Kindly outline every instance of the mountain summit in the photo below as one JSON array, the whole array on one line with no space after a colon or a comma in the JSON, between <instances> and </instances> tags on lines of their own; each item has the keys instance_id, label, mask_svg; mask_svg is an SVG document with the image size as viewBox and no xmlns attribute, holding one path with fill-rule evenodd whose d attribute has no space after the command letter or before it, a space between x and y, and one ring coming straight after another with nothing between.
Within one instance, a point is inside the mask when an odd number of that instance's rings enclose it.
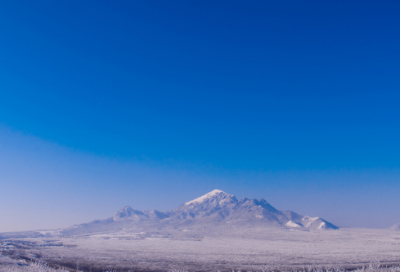
<instances>
[{"instance_id":1,"label":"mountain summit","mask_svg":"<svg viewBox=\"0 0 400 272\"><path fill-rule=\"evenodd\" d=\"M237 205L238 201L234 195L229 194L217 189L216 189L200 197L185 203L174 209L171 213L172 216L177 216L181 218L200 218L212 216L216 213L220 214L225 213L229 210L234 208Z\"/></svg>"},{"instance_id":2,"label":"mountain summit","mask_svg":"<svg viewBox=\"0 0 400 272\"><path fill-rule=\"evenodd\" d=\"M199 204L206 202L215 201L223 201L226 199L230 199L235 198L235 196L228 194L220 190L216 189L214 189L214 190L200 197L185 203L184 205L188 206L192 205Z\"/></svg>"},{"instance_id":3,"label":"mountain summit","mask_svg":"<svg viewBox=\"0 0 400 272\"><path fill-rule=\"evenodd\" d=\"M172 230L177 231L200 230L204 231L211 230L220 227L224 229L231 228L276 227L280 228L304 230L315 230L338 229L335 225L321 218L300 215L292 211L279 211L263 199L252 199L244 198L239 200L234 196L220 190L216 189L200 197L185 203L173 210L168 212L161 212L156 210L148 211L139 211L127 206L118 211L113 217L103 220L98 220L85 224L79 225L64 229L63 233L70 234L89 233L104 232L123 229L126 230L132 229L166 231Z\"/></svg>"}]
</instances>

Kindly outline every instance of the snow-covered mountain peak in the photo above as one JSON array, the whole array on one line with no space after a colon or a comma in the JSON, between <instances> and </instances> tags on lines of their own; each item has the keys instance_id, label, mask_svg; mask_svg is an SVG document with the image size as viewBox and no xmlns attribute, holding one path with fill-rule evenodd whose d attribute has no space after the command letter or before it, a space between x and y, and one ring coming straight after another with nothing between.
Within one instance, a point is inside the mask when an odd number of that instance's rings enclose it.
<instances>
[{"instance_id":1,"label":"snow-covered mountain peak","mask_svg":"<svg viewBox=\"0 0 400 272\"><path fill-rule=\"evenodd\" d=\"M133 212L135 211L129 206L126 206L117 211L117 214L123 215L123 214L127 215L132 213Z\"/></svg>"},{"instance_id":2,"label":"snow-covered mountain peak","mask_svg":"<svg viewBox=\"0 0 400 272\"><path fill-rule=\"evenodd\" d=\"M135 210L130 207L130 206L126 206L124 207L118 211L117 212L113 217L114 220L119 220L127 218L130 218L136 216L144 216L144 213L141 211Z\"/></svg>"},{"instance_id":3,"label":"snow-covered mountain peak","mask_svg":"<svg viewBox=\"0 0 400 272\"><path fill-rule=\"evenodd\" d=\"M227 198L234 198L234 196L227 193L221 190L215 189L214 190L200 197L185 203L185 205L198 204L208 201L212 199L219 198L217 199L223 200Z\"/></svg>"}]
</instances>

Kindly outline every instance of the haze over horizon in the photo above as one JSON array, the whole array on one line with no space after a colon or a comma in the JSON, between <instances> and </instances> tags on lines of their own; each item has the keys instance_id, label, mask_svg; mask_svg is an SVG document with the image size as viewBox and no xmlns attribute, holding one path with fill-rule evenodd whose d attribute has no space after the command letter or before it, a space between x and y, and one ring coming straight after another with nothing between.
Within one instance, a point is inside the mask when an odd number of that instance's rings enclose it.
<instances>
[{"instance_id":1,"label":"haze over horizon","mask_svg":"<svg viewBox=\"0 0 400 272\"><path fill-rule=\"evenodd\" d=\"M25 0L0 3L1 36L0 54L0 232L56 228L109 217L125 205L140 210L169 210L217 188L241 198L263 198L276 208L321 217L339 226L375 228L386 228L400 221L400 145L399 106L400 68L399 3L380 3L376 1L276 2L206 1L188 3L184 1L122 1L115 3L104 1L39 1L33 3Z\"/></svg>"}]
</instances>

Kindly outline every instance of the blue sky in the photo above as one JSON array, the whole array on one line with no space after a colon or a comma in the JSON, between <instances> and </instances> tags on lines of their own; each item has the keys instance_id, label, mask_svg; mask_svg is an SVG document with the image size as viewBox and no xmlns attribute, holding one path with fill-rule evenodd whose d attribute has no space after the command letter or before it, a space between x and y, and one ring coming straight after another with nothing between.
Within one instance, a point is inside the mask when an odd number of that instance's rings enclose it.
<instances>
[{"instance_id":1,"label":"blue sky","mask_svg":"<svg viewBox=\"0 0 400 272\"><path fill-rule=\"evenodd\" d=\"M61 226L108 216L122 205L165 210L215 188L240 196L264 197L277 207L323 216L337 224L370 227L384 227L400 222L399 201L393 193L399 190L400 136L399 121L400 53L399 19L400 3L371 1L181 1L34 1L3 1L0 5L0 106L1 188L0 217L14 218L1 231ZM36 193L26 197L33 189ZM29 225L24 220L30 216Z\"/></svg>"}]
</instances>

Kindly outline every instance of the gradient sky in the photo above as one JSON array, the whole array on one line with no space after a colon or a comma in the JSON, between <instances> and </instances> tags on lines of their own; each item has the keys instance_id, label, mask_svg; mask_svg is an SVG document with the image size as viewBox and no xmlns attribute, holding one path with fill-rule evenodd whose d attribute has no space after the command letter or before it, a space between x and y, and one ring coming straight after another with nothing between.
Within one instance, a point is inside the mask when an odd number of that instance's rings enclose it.
<instances>
[{"instance_id":1,"label":"gradient sky","mask_svg":"<svg viewBox=\"0 0 400 272\"><path fill-rule=\"evenodd\" d=\"M400 221L400 118L400 1L181 1L16 1L0 1L0 231L21 230L60 227L107 217L126 204L138 209L167 210L216 188L241 197L263 197L278 209L290 209L313 216L320 216L338 225L360 227L387 227Z\"/></svg>"}]
</instances>

